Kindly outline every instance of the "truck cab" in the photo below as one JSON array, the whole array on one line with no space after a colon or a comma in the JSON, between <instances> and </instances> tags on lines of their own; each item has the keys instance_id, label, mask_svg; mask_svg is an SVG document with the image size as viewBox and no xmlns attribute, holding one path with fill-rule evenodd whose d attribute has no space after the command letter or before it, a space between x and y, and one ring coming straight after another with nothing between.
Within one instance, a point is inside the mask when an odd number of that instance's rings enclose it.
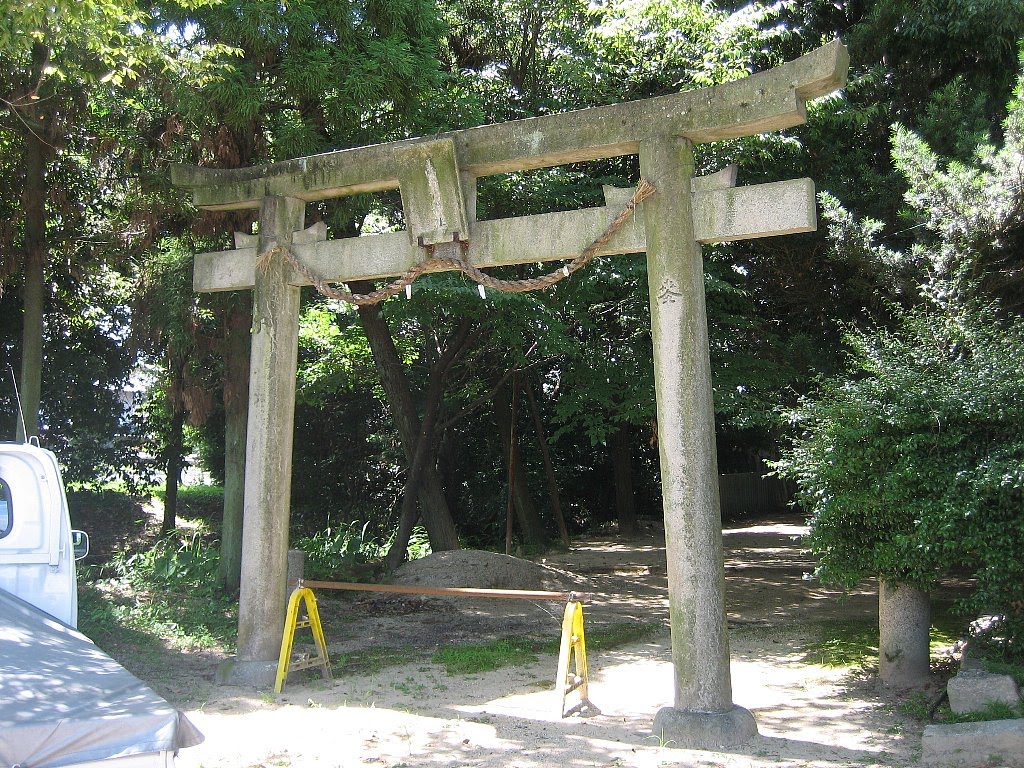
<instances>
[{"instance_id":1,"label":"truck cab","mask_svg":"<svg viewBox=\"0 0 1024 768\"><path fill-rule=\"evenodd\" d=\"M0 766L24 766L34 768L172 768L176 750L200 743L203 737L190 721L77 631L77 581L74 560L88 549L88 537L72 529L65 491L55 455L37 445L0 442L0 646Z\"/></svg>"},{"instance_id":2,"label":"truck cab","mask_svg":"<svg viewBox=\"0 0 1024 768\"><path fill-rule=\"evenodd\" d=\"M72 531L67 501L59 466L53 453L32 444L0 443L0 588L37 607L71 627L77 627L77 585L75 569L76 554L73 541L80 542L79 554L84 555L82 544L87 549L87 538L84 533Z\"/></svg>"}]
</instances>

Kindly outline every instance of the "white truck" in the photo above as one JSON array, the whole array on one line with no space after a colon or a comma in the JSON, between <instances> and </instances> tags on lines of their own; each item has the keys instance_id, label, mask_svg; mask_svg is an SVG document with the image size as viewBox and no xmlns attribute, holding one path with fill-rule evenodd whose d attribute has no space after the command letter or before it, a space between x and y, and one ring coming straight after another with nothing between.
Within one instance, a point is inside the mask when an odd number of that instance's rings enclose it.
<instances>
[{"instance_id":1,"label":"white truck","mask_svg":"<svg viewBox=\"0 0 1024 768\"><path fill-rule=\"evenodd\" d=\"M77 585L75 559L87 551L88 537L72 529L66 496L56 456L37 444L0 443L0 768L153 768L170 766L178 749L200 743L203 735L181 714L77 631Z\"/></svg>"}]
</instances>

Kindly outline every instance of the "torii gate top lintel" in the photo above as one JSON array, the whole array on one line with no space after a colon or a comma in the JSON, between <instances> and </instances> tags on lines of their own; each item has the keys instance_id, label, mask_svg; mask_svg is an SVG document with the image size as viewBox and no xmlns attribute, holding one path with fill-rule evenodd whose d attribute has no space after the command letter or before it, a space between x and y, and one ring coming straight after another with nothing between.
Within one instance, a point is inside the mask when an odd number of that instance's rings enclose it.
<instances>
[{"instance_id":1,"label":"torii gate top lintel","mask_svg":"<svg viewBox=\"0 0 1024 768\"><path fill-rule=\"evenodd\" d=\"M263 198L274 195L309 201L398 188L407 154L424 152L426 145L452 141L460 172L478 177L637 153L640 141L650 136L676 135L698 144L780 130L805 122L805 101L833 92L845 84L849 58L847 49L838 39L786 64L725 84L646 99L483 126L386 144L364 146L243 169L215 169L183 165L172 166L172 180L175 186L191 188L195 205L210 210L258 208Z\"/></svg>"}]
</instances>

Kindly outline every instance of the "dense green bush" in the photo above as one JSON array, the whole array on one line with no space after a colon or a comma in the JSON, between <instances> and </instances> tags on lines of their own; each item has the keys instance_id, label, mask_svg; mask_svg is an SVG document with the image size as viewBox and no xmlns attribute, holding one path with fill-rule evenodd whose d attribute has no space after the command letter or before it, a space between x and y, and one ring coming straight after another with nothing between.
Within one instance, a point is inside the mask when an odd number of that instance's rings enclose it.
<instances>
[{"instance_id":1,"label":"dense green bush","mask_svg":"<svg viewBox=\"0 0 1024 768\"><path fill-rule=\"evenodd\" d=\"M111 559L108 565L113 577L97 579L98 571L86 570L80 585L80 629L101 643L119 626L184 649L216 647L229 650L233 644L237 617L237 603L218 589L216 580L218 557L216 549L205 543L202 532L176 530L169 535L156 540L151 547L139 552L119 551Z\"/></svg>"},{"instance_id":2,"label":"dense green bush","mask_svg":"<svg viewBox=\"0 0 1024 768\"><path fill-rule=\"evenodd\" d=\"M777 466L779 473L798 482L800 503L811 517L810 548L819 559L818 575L826 582L848 587L871 575L928 589L952 570L968 573L976 582L965 606L974 612L1002 614L1017 654L1024 642L1024 469L1024 322L1018 319L1000 321L991 309L945 307L902 312L896 330L851 334L851 375L822 382L819 392L790 414L800 433Z\"/></svg>"},{"instance_id":3,"label":"dense green bush","mask_svg":"<svg viewBox=\"0 0 1024 768\"><path fill-rule=\"evenodd\" d=\"M392 543L373 536L372 525L355 522L335 524L307 535L298 536L292 545L305 553L304 572L305 578L363 581L381 567L381 563ZM416 526L410 539L407 554L409 560L419 559L431 553L426 532L422 526Z\"/></svg>"}]
</instances>

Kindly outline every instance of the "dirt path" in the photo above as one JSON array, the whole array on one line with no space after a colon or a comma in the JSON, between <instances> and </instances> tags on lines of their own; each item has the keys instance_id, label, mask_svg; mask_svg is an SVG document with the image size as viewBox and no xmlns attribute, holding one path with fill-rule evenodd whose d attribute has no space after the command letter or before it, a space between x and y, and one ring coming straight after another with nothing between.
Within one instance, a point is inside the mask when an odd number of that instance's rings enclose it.
<instances>
[{"instance_id":1,"label":"dirt path","mask_svg":"<svg viewBox=\"0 0 1024 768\"><path fill-rule=\"evenodd\" d=\"M796 520L779 520L725 530L728 611L731 630L734 701L754 712L762 735L746 747L728 752L679 750L650 733L653 715L673 700L668 630L638 643L590 656L591 698L603 713L595 717L562 719L553 687L555 655L540 655L535 663L469 676L451 676L428 659L434 647L513 635L553 639L559 632L561 605L479 600L457 602L320 599L333 658L374 647L405 648L411 662L328 681L294 679L278 698L208 683L216 659L194 659L190 676L149 681L187 713L206 735L206 743L180 753L180 768L270 766L451 766L513 767L588 766L903 766L916 762L921 725L900 714L887 694L867 676L807 662L807 649L839 626L873 621L876 604L872 593L858 593L844 600L803 577L811 565L801 557L795 538L803 531ZM577 544L571 552L546 559L543 564L577 576L571 583L597 594L587 609L587 630L629 621L664 621L667 611L664 546L654 535L628 545L596 538Z\"/></svg>"}]
</instances>

